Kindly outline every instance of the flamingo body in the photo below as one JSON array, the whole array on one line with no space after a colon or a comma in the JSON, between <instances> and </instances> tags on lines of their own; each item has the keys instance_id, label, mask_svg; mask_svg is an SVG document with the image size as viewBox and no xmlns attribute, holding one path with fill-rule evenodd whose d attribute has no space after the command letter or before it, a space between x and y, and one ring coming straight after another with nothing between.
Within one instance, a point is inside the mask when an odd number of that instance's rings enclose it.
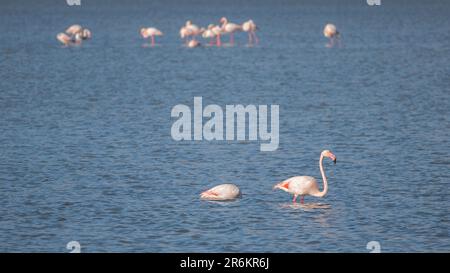
<instances>
[{"instance_id":1,"label":"flamingo body","mask_svg":"<svg viewBox=\"0 0 450 273\"><path fill-rule=\"evenodd\" d=\"M328 42L327 47L334 47L337 42L338 47L340 44L340 34L335 25L333 24L326 24L323 31L324 36L329 39L329 44Z\"/></svg>"},{"instance_id":2,"label":"flamingo body","mask_svg":"<svg viewBox=\"0 0 450 273\"><path fill-rule=\"evenodd\" d=\"M234 184L221 184L201 193L200 198L204 200L223 201L227 201L236 199L236 198L240 197L241 193L239 188Z\"/></svg>"},{"instance_id":3,"label":"flamingo body","mask_svg":"<svg viewBox=\"0 0 450 273\"><path fill-rule=\"evenodd\" d=\"M68 28L67 28L65 32L70 35L74 35L78 33L82 32L83 28L80 25L76 24L74 25L73 25Z\"/></svg>"},{"instance_id":4,"label":"flamingo body","mask_svg":"<svg viewBox=\"0 0 450 273\"><path fill-rule=\"evenodd\" d=\"M190 40L187 45L187 47L192 48L193 48L197 47L201 45L200 42L196 41L198 40L192 39L194 40Z\"/></svg>"},{"instance_id":5,"label":"flamingo body","mask_svg":"<svg viewBox=\"0 0 450 273\"><path fill-rule=\"evenodd\" d=\"M57 38L57 40L61 42L64 46L70 45L71 41L71 36L70 38L67 34L63 33L59 33L56 38Z\"/></svg>"}]
</instances>

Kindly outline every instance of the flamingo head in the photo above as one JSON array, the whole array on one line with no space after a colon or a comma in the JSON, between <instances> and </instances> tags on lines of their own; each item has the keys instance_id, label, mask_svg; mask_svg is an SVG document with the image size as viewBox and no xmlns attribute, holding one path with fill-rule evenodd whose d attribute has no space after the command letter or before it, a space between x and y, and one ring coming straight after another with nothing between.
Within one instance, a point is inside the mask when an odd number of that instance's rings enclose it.
<instances>
[{"instance_id":1,"label":"flamingo head","mask_svg":"<svg viewBox=\"0 0 450 273\"><path fill-rule=\"evenodd\" d=\"M285 192L289 192L289 181L283 181L278 183L273 186L273 190L277 190L278 189L285 191Z\"/></svg>"},{"instance_id":2,"label":"flamingo head","mask_svg":"<svg viewBox=\"0 0 450 273\"><path fill-rule=\"evenodd\" d=\"M227 18L226 17L222 17L219 22L223 24L228 22Z\"/></svg>"},{"instance_id":3,"label":"flamingo head","mask_svg":"<svg viewBox=\"0 0 450 273\"><path fill-rule=\"evenodd\" d=\"M322 155L323 157L327 157L331 159L334 163L335 165L337 160L336 157L332 152L328 150L324 150L323 152L322 150Z\"/></svg>"},{"instance_id":4,"label":"flamingo head","mask_svg":"<svg viewBox=\"0 0 450 273\"><path fill-rule=\"evenodd\" d=\"M187 20L185 24L185 26L189 26L192 25L192 21L191 20Z\"/></svg>"},{"instance_id":5,"label":"flamingo head","mask_svg":"<svg viewBox=\"0 0 450 273\"><path fill-rule=\"evenodd\" d=\"M84 39L90 39L92 36L91 31L88 29L84 29L82 35Z\"/></svg>"},{"instance_id":6,"label":"flamingo head","mask_svg":"<svg viewBox=\"0 0 450 273\"><path fill-rule=\"evenodd\" d=\"M147 38L146 28L141 28L140 33L142 37Z\"/></svg>"}]
</instances>

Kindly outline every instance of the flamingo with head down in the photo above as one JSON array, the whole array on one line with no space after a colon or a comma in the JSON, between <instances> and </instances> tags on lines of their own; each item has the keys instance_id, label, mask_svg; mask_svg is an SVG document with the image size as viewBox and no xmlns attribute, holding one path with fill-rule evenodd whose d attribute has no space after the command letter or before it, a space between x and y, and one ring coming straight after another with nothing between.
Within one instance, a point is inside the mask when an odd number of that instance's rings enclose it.
<instances>
[{"instance_id":1,"label":"flamingo with head down","mask_svg":"<svg viewBox=\"0 0 450 273\"><path fill-rule=\"evenodd\" d=\"M294 195L293 202L295 202L298 196L301 196L301 203L304 204L304 196L308 195L316 197L323 197L327 194L328 190L328 185L323 166L323 158L325 157L330 158L336 165L336 156L332 152L328 150L324 150L321 154L319 162L319 166L323 181L323 190L321 191L319 190L318 185L316 179L310 176L300 176L292 177L286 180L275 185L272 189L280 189Z\"/></svg>"},{"instance_id":2,"label":"flamingo with head down","mask_svg":"<svg viewBox=\"0 0 450 273\"><path fill-rule=\"evenodd\" d=\"M239 187L234 184L221 184L201 193L199 197L203 200L220 201L228 201L233 200L240 197L241 193Z\"/></svg>"},{"instance_id":3,"label":"flamingo with head down","mask_svg":"<svg viewBox=\"0 0 450 273\"><path fill-rule=\"evenodd\" d=\"M340 40L340 34L335 25L329 23L325 25L323 32L324 36L329 39L329 44L328 42L327 47L333 47L337 42L339 46Z\"/></svg>"},{"instance_id":4,"label":"flamingo with head down","mask_svg":"<svg viewBox=\"0 0 450 273\"><path fill-rule=\"evenodd\" d=\"M242 29L243 31L248 33L249 43L249 45L252 45L254 40L256 44L260 42L259 41L256 35L256 31L258 28L254 22L250 19L242 24Z\"/></svg>"}]
</instances>

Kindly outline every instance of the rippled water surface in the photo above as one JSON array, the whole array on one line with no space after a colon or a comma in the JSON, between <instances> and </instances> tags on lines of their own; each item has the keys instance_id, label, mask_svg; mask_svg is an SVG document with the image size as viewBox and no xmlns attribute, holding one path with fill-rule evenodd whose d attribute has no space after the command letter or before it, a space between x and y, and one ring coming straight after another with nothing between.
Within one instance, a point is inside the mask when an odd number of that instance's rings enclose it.
<instances>
[{"instance_id":1,"label":"rippled water surface","mask_svg":"<svg viewBox=\"0 0 450 273\"><path fill-rule=\"evenodd\" d=\"M64 1L1 1L0 9L0 251L67 252L66 244L73 240L80 242L83 252L185 252L321 252L365 252L368 241L378 241L385 252L424 251L450 251L450 155L450 21L450 4L445 1L383 1L380 7L371 7L362 1L229 1L226 5L221 1L82 1L81 7L68 7ZM280 105L280 146L276 152L259 152L260 142L177 142L171 139L171 108L180 103L193 107L193 96L203 96L203 104ZM259 26L260 45L247 47L245 34L238 34L236 47L186 49L181 43L177 32L188 18L201 26L225 16L235 23L252 18ZM306 197L307 206L292 205L288 193L272 190L273 184L294 175L311 175L319 178L318 158L322 149L331 149L339 157L336 166L325 160L325 167L329 180L329 194L323 199ZM239 201L223 203L199 201L198 195L204 188L229 181L240 186L244 194ZM76 48L61 48L54 37L74 22L92 29L93 39ZM326 48L322 29L326 22L334 22L342 30L342 48ZM165 34L155 48L143 47L138 28L146 25L160 28Z\"/></svg>"}]
</instances>

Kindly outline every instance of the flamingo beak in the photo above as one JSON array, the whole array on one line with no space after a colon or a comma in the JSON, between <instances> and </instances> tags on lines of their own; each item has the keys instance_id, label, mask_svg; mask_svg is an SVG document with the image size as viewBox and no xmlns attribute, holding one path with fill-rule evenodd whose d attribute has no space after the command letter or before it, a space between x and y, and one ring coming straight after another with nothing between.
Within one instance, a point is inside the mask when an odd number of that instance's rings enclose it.
<instances>
[{"instance_id":1,"label":"flamingo beak","mask_svg":"<svg viewBox=\"0 0 450 273\"><path fill-rule=\"evenodd\" d=\"M337 158L335 157L333 161L335 165L337 162Z\"/></svg>"}]
</instances>

